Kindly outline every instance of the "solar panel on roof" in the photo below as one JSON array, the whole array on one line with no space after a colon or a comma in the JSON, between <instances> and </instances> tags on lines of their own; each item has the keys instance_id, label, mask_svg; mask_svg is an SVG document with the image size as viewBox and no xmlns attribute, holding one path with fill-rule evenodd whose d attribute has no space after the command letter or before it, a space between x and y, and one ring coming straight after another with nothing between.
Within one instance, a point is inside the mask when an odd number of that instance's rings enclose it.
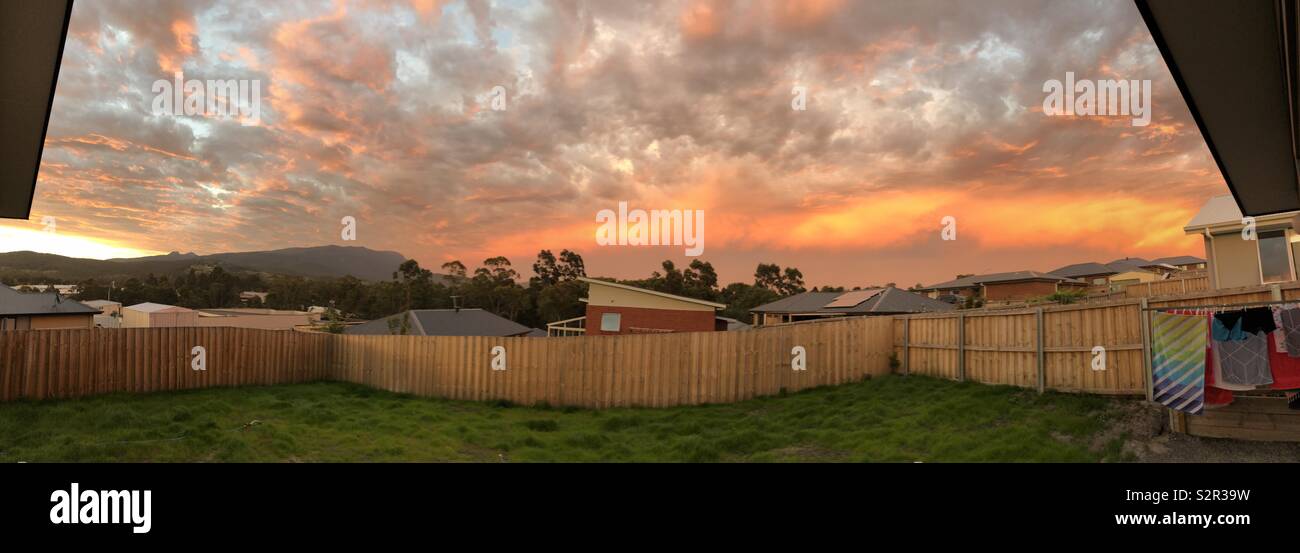
<instances>
[{"instance_id":1,"label":"solar panel on roof","mask_svg":"<svg viewBox=\"0 0 1300 553\"><path fill-rule=\"evenodd\" d=\"M872 298L882 292L884 289L873 289L869 290L863 290L848 292L837 297L831 302L823 306L826 308L846 308L856 306Z\"/></svg>"}]
</instances>

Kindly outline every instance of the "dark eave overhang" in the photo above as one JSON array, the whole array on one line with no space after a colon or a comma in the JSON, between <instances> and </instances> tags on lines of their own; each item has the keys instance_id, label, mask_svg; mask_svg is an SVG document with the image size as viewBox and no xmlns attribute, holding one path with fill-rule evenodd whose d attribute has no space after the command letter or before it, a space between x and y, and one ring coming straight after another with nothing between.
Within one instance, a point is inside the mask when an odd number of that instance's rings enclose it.
<instances>
[{"instance_id":1,"label":"dark eave overhang","mask_svg":"<svg viewBox=\"0 0 1300 553\"><path fill-rule=\"evenodd\" d=\"M1294 83L1296 72L1296 0L1134 0L1226 182L1243 214L1254 216L1300 210L1300 188L1296 160L1297 127Z\"/></svg>"},{"instance_id":2,"label":"dark eave overhang","mask_svg":"<svg viewBox=\"0 0 1300 553\"><path fill-rule=\"evenodd\" d=\"M52 104L72 7L74 0L0 1L0 68L0 218L29 219Z\"/></svg>"}]
</instances>

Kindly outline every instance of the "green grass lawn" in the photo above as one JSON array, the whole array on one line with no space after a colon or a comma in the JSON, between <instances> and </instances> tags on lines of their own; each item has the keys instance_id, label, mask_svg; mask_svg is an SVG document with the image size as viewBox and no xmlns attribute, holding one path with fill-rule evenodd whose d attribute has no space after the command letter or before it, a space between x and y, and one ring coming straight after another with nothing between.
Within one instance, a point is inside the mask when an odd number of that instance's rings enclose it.
<instances>
[{"instance_id":1,"label":"green grass lawn","mask_svg":"<svg viewBox=\"0 0 1300 553\"><path fill-rule=\"evenodd\" d=\"M77 400L0 404L0 462L91 461L566 461L1119 461L1120 437L1089 446L1111 417L1115 400L1087 396L1032 392L1015 388L955 382L915 376L891 376L857 383L725 405L656 409L594 410L526 407L411 397L340 383L216 389L146 395L116 395Z\"/></svg>"}]
</instances>

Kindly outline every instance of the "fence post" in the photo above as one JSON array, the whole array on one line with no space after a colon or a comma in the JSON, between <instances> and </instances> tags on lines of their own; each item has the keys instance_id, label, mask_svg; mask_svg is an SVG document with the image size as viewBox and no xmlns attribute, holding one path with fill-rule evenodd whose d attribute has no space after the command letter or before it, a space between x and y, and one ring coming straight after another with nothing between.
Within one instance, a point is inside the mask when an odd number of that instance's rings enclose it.
<instances>
[{"instance_id":1,"label":"fence post","mask_svg":"<svg viewBox=\"0 0 1300 553\"><path fill-rule=\"evenodd\" d=\"M1036 353L1037 375L1037 390L1041 395L1045 390L1045 363L1044 340L1045 329L1044 328L1044 311L1041 306L1036 309Z\"/></svg>"},{"instance_id":2,"label":"fence post","mask_svg":"<svg viewBox=\"0 0 1300 553\"><path fill-rule=\"evenodd\" d=\"M1148 310L1148 298L1142 298L1139 304L1140 310L1140 322L1143 344L1142 343L1143 360L1143 364L1145 379L1144 387L1146 391L1146 397L1148 401L1153 401L1153 369L1151 359L1151 316Z\"/></svg>"},{"instance_id":3,"label":"fence post","mask_svg":"<svg viewBox=\"0 0 1300 553\"><path fill-rule=\"evenodd\" d=\"M909 334L910 328L910 317L905 317L903 320L903 359L902 366L904 375L910 375L910 338Z\"/></svg>"},{"instance_id":4,"label":"fence post","mask_svg":"<svg viewBox=\"0 0 1300 553\"><path fill-rule=\"evenodd\" d=\"M965 313L959 313L958 322L958 352L959 356L958 363L958 377L959 381L966 381L965 346L965 326L964 322L965 318Z\"/></svg>"}]
</instances>

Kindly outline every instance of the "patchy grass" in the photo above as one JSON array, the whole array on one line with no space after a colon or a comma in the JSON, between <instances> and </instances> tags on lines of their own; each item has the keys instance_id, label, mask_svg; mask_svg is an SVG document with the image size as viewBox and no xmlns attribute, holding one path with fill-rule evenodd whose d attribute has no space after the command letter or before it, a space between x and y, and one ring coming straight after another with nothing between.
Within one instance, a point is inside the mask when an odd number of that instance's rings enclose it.
<instances>
[{"instance_id":1,"label":"patchy grass","mask_svg":"<svg viewBox=\"0 0 1300 553\"><path fill-rule=\"evenodd\" d=\"M770 461L829 462L852 461L1120 461L1120 437L1096 443L1114 409L1114 400L947 381L915 376L890 377L733 404L662 409L615 409L602 411L443 400L395 394L343 383L329 383L201 390L151 395L116 395L77 400L0 404L0 461L260 461L283 462L354 461Z\"/></svg>"}]
</instances>

